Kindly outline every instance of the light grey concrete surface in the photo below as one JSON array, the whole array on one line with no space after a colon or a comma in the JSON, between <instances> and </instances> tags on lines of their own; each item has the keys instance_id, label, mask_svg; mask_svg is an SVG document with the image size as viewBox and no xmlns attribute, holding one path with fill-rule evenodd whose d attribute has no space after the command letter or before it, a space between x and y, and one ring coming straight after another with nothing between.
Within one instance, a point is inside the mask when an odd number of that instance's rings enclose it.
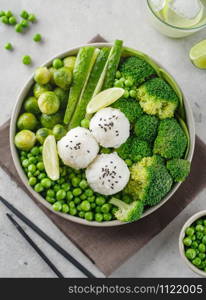
<instances>
[{"instance_id":1,"label":"light grey concrete surface","mask_svg":"<svg viewBox=\"0 0 206 300\"><path fill-rule=\"evenodd\" d=\"M0 106L0 125L8 119L19 92L25 82L34 69L52 56L71 47L85 42L92 38L95 34L100 33L107 39L111 41L117 38L123 39L126 44L143 51L154 57L166 67L177 80L190 101L195 117L197 134L206 142L206 103L205 94L206 72L196 69L189 60L188 53L191 46L200 40L205 38L205 31L181 40L174 40L163 36L154 30L148 22L145 12L146 0L60 0L56 1L48 0L0 0L0 9L11 10L18 15L23 8L36 14L39 22L35 24L23 35L16 33L13 28L0 24ZM126 262L111 275L118 277L193 277L197 276L185 266L178 253L178 237L181 227L188 217L194 213L206 207L204 190L171 224L140 251ZM23 239L10 223L5 215L7 211L0 203L0 277L55 277L53 273ZM87 258L78 251L43 213L29 198L4 172L0 169L0 194L9 200L33 221L77 258L98 276L103 276L90 262ZM80 277L81 273L59 255L25 226L26 230L38 244L44 250L66 277ZM21 57L26 54L32 55L33 63L31 67L24 66L21 62ZM39 44L32 41L33 33L41 32L44 42ZM14 51L10 52L3 49L5 42L11 42L14 46Z\"/></svg>"}]
</instances>

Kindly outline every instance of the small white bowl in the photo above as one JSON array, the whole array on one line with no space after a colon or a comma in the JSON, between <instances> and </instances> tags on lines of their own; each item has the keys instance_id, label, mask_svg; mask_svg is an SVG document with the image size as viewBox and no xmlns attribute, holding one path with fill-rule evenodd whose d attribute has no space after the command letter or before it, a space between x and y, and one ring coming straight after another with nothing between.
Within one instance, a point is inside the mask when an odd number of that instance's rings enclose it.
<instances>
[{"instance_id":1,"label":"small white bowl","mask_svg":"<svg viewBox=\"0 0 206 300\"><path fill-rule=\"evenodd\" d=\"M185 236L185 232L186 228L192 225L195 221L204 216L206 217L206 210L203 210L191 216L187 221L182 228L181 233L180 231L179 242L179 249L181 256L182 257L184 261L191 270L199 275L203 277L206 277L206 272L203 271L194 266L187 258L185 254L183 240Z\"/></svg>"}]
</instances>

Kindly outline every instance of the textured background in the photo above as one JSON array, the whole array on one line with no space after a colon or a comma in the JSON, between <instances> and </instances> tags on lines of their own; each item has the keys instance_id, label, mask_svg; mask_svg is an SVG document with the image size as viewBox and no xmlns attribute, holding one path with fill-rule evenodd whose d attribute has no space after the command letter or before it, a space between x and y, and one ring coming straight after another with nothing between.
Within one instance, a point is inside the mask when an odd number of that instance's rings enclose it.
<instances>
[{"instance_id":1,"label":"textured background","mask_svg":"<svg viewBox=\"0 0 206 300\"><path fill-rule=\"evenodd\" d=\"M35 67L54 55L76 45L86 42L98 33L102 34L105 38L111 41L117 38L123 39L126 45L142 50L152 56L164 65L177 80L191 104L194 113L197 134L206 142L206 107L205 92L206 72L196 69L190 62L188 58L188 51L192 45L205 37L205 31L180 40L169 39L161 35L152 28L148 22L146 14L146 1L128 0L60 0L56 1L48 0L9 0L0 0L0 9L11 10L18 15L23 8L36 14L39 20L25 35L18 34L10 27L0 24L0 84L0 125L8 119L19 92L28 77L33 71ZM190 215L206 207L205 192L203 191L163 232L156 237L139 252L112 274L113 277L190 277L197 276L185 266L178 253L178 236L182 225ZM0 277L55 277L50 270L16 231L5 216L6 209L0 203ZM25 193L18 188L2 170L0 170L0 194L8 199L83 263L98 276L102 276L90 262L63 235L28 197ZM80 277L81 273L40 239L34 233L26 230L56 264L66 277ZM21 57L26 54L32 55L33 64L30 68L21 64ZM40 44L32 42L32 35L39 31L44 37L44 42ZM13 52L6 51L2 48L6 42L12 42L15 48Z\"/></svg>"}]
</instances>

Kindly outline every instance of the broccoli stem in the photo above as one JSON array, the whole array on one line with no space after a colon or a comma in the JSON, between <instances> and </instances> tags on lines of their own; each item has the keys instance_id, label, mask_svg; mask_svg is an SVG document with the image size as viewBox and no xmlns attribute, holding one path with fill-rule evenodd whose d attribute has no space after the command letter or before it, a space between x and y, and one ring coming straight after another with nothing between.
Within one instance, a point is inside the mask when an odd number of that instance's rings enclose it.
<instances>
[{"instance_id":1,"label":"broccoli stem","mask_svg":"<svg viewBox=\"0 0 206 300\"><path fill-rule=\"evenodd\" d=\"M110 203L116 206L120 209L126 209L124 210L128 209L128 204L127 204L124 202L118 199L113 197L110 201Z\"/></svg>"}]
</instances>

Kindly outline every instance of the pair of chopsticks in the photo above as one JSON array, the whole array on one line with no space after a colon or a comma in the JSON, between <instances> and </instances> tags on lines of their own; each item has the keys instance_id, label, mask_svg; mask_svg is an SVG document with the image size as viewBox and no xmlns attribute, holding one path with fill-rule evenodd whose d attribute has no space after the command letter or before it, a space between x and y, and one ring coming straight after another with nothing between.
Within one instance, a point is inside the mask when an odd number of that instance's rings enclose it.
<instances>
[{"instance_id":1,"label":"pair of chopsticks","mask_svg":"<svg viewBox=\"0 0 206 300\"><path fill-rule=\"evenodd\" d=\"M36 225L31 221L23 214L11 204L6 200L2 197L0 195L0 201L22 221L26 224L42 238L58 252L71 263L85 275L89 278L95 278L95 276L81 264L65 250L59 245ZM49 259L36 244L28 235L23 229L11 215L7 213L6 215L12 223L20 233L40 256L47 264L52 270L59 278L64 278L64 277L51 261Z\"/></svg>"}]
</instances>

